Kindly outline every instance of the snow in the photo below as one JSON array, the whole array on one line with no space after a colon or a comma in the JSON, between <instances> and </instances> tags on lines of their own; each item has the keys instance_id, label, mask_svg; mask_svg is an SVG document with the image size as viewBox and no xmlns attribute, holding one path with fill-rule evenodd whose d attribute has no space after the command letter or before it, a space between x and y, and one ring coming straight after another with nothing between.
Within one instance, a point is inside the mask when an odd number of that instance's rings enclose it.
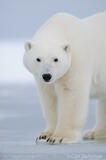
<instances>
[{"instance_id":1,"label":"snow","mask_svg":"<svg viewBox=\"0 0 106 160\"><path fill-rule=\"evenodd\" d=\"M6 41L0 43L0 97L0 160L33 160L37 159L42 160L57 159L66 160L70 159L75 160L101 160L106 159L106 144L100 141L96 142L92 141L81 141L80 143L68 145L47 145L46 143L42 142L37 145L35 143L35 137L39 135L39 133L44 130L45 125L45 121L42 112L38 93L37 88L32 75L24 68L23 64L22 59L24 52L23 44L24 46L24 41L20 41L16 42L16 41L10 42ZM83 130L90 129L94 126L95 122L95 101L90 101L90 109L88 119L85 129Z\"/></svg>"}]
</instances>

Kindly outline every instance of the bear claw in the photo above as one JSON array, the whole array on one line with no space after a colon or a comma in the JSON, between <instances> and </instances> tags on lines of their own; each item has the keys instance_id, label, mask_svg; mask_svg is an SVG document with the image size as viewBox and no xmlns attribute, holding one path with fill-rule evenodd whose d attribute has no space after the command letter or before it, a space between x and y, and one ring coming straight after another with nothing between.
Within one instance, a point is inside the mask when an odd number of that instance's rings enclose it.
<instances>
[{"instance_id":1,"label":"bear claw","mask_svg":"<svg viewBox=\"0 0 106 160\"><path fill-rule=\"evenodd\" d=\"M35 141L36 141L36 143L40 140L45 140L47 138L46 134L45 136L41 136L37 137Z\"/></svg>"},{"instance_id":2,"label":"bear claw","mask_svg":"<svg viewBox=\"0 0 106 160\"><path fill-rule=\"evenodd\" d=\"M47 141L50 137L52 134L51 132L43 132L40 134L41 135L37 137L35 141L37 143L41 140L46 140Z\"/></svg>"},{"instance_id":3,"label":"bear claw","mask_svg":"<svg viewBox=\"0 0 106 160\"><path fill-rule=\"evenodd\" d=\"M63 139L62 137L59 141L58 139L58 143L57 142L55 138L48 138L46 142L49 144L57 144L61 144L63 140Z\"/></svg>"}]
</instances>

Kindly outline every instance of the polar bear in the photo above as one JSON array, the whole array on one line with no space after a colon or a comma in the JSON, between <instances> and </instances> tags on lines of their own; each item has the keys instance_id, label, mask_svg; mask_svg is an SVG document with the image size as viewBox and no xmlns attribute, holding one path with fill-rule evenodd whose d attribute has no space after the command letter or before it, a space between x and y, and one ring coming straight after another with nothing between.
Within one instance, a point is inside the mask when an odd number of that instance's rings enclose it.
<instances>
[{"instance_id":1,"label":"polar bear","mask_svg":"<svg viewBox=\"0 0 106 160\"><path fill-rule=\"evenodd\" d=\"M88 102L89 98L93 98L98 99L97 112L97 122L94 130L86 132L84 138L88 139L101 138L106 137L106 11L83 19L78 18L66 13L58 13L52 17L41 27L33 38L25 43L25 48L24 63L27 68L34 76L38 85L39 92L47 123L47 126L44 132L40 134L37 140L41 139L45 139L47 143L51 144L68 143L76 143L80 141L81 137L81 133L86 121L88 112Z\"/></svg>"}]
</instances>

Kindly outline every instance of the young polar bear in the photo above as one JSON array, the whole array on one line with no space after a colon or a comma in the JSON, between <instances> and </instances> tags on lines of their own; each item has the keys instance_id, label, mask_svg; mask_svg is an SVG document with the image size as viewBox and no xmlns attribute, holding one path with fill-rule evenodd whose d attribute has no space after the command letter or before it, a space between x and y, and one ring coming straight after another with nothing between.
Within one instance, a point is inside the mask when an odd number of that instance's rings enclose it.
<instances>
[{"instance_id":1,"label":"young polar bear","mask_svg":"<svg viewBox=\"0 0 106 160\"><path fill-rule=\"evenodd\" d=\"M51 144L68 143L75 143L79 141L81 137L81 132L83 128L87 118L88 110L88 103L89 97L98 99L97 112L97 121L95 129L86 133L84 138L91 139L98 138L102 138L106 137L106 12L82 19L79 19L69 14L61 13L55 15L51 18L39 30L31 41L26 42L25 47L24 64L28 69L34 76L37 82L40 94L41 99L45 114L47 122L47 127L45 132L41 133L37 139L46 139L47 142Z\"/></svg>"}]
</instances>

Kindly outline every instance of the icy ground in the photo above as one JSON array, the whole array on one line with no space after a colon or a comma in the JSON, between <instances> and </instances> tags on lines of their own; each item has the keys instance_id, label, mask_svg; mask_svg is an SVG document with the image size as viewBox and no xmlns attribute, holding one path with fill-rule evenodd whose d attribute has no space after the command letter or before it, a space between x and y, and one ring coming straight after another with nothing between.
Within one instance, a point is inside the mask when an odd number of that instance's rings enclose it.
<instances>
[{"instance_id":1,"label":"icy ground","mask_svg":"<svg viewBox=\"0 0 106 160\"><path fill-rule=\"evenodd\" d=\"M85 141L81 141L81 142L77 144L67 145L48 145L44 143L41 143L37 145L35 143L35 137L44 129L45 123L42 115L42 111L40 105L39 96L37 92L36 84L34 82L33 78L24 68L22 64L22 58L24 50L23 49L23 42L18 42L7 43L2 42L0 45L0 160L47 160L52 159L50 160L56 159L67 160L71 159L72 160L106 160L106 143L98 141L98 142ZM94 126L95 120L94 116L95 114L95 102L91 100L90 105L90 109L88 119L88 121L84 130L92 128Z\"/></svg>"}]
</instances>

